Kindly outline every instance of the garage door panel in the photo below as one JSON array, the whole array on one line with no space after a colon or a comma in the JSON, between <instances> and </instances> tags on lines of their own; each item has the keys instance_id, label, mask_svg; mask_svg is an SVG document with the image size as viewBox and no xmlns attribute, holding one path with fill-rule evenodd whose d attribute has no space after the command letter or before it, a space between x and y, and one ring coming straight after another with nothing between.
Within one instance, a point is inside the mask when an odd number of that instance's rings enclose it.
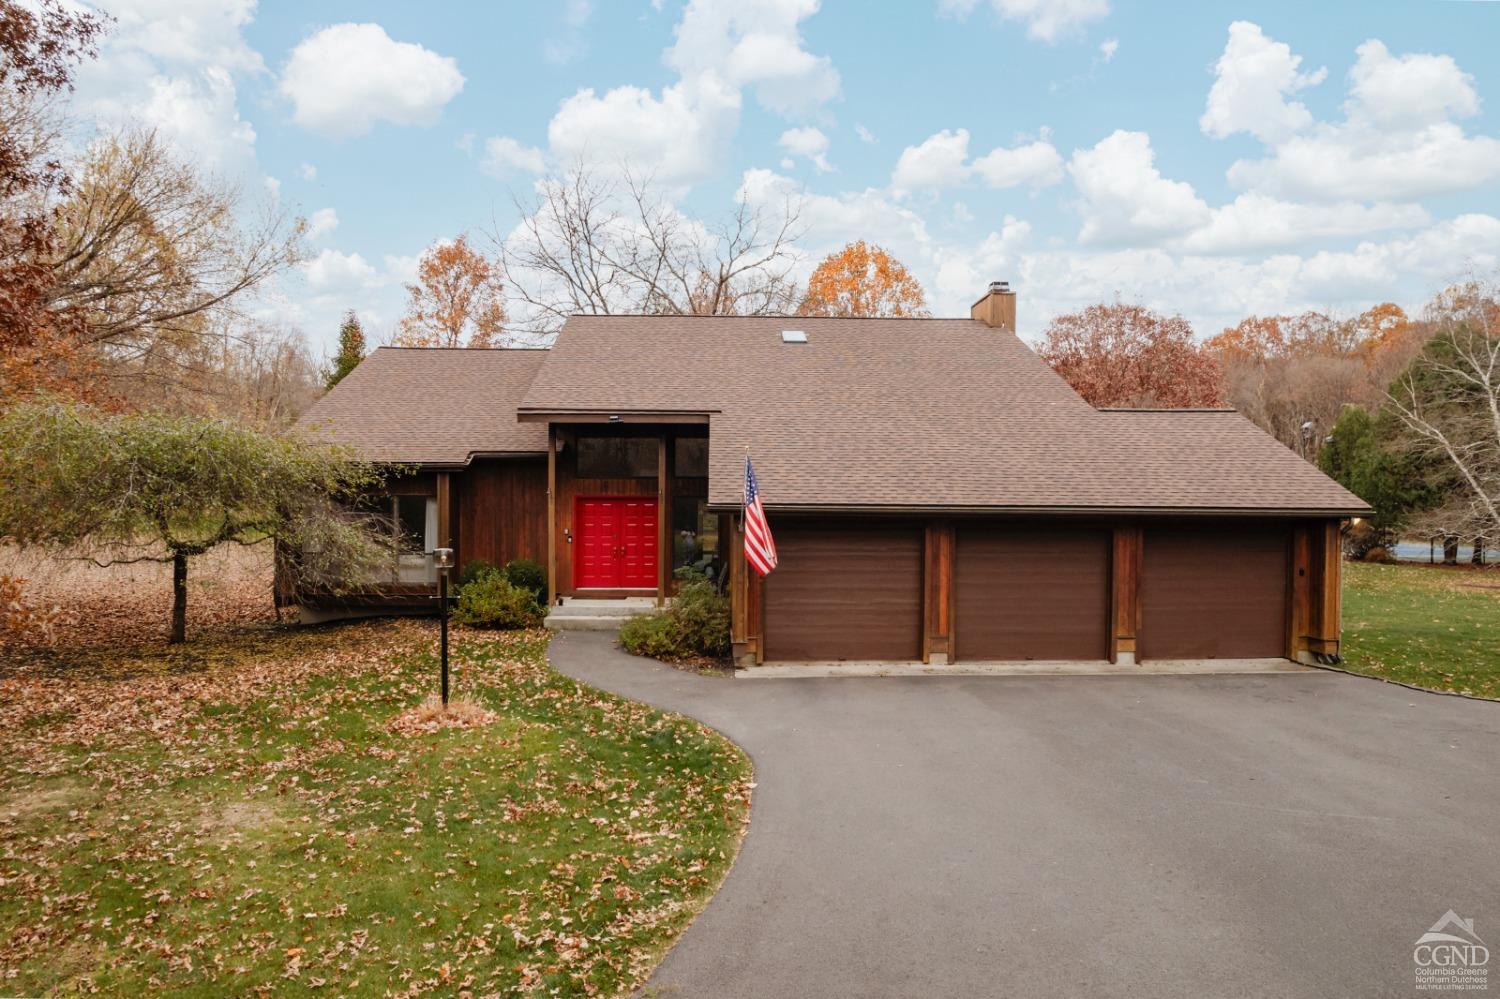
<instances>
[{"instance_id":1,"label":"garage door panel","mask_svg":"<svg viewBox=\"0 0 1500 999\"><path fill-rule=\"evenodd\" d=\"M765 657L772 661L913 660L921 659L922 537L917 530L789 528L774 526L779 565L765 580Z\"/></svg>"},{"instance_id":2,"label":"garage door panel","mask_svg":"<svg viewBox=\"0 0 1500 999\"><path fill-rule=\"evenodd\" d=\"M954 585L956 609L955 632L956 656L968 660L1096 660L1108 658L1109 565L1110 537L1106 530L1018 528L1003 530L960 530L957 537Z\"/></svg>"},{"instance_id":3,"label":"garage door panel","mask_svg":"<svg viewBox=\"0 0 1500 999\"><path fill-rule=\"evenodd\" d=\"M1274 658L1286 655L1289 534L1284 528L1236 527L1198 528L1149 528L1145 533L1142 570L1140 655L1152 659L1217 658Z\"/></svg>"}]
</instances>

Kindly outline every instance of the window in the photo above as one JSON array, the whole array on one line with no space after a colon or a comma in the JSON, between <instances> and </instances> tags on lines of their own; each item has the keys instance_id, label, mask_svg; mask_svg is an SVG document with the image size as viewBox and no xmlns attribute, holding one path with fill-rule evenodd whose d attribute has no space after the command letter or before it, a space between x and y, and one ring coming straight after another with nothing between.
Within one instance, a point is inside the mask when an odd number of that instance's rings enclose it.
<instances>
[{"instance_id":1,"label":"window","mask_svg":"<svg viewBox=\"0 0 1500 999\"><path fill-rule=\"evenodd\" d=\"M576 475L581 478L620 478L653 477L658 474L658 440L653 437L581 437L577 440Z\"/></svg>"},{"instance_id":2,"label":"window","mask_svg":"<svg viewBox=\"0 0 1500 999\"><path fill-rule=\"evenodd\" d=\"M680 496L675 498L672 505L673 547L673 570L692 566L716 579L720 568L719 545L719 516L708 512L705 498Z\"/></svg>"},{"instance_id":3,"label":"window","mask_svg":"<svg viewBox=\"0 0 1500 999\"><path fill-rule=\"evenodd\" d=\"M707 437L677 437L675 441L674 455L675 461L675 474L680 477L708 477L708 459L709 443Z\"/></svg>"},{"instance_id":4,"label":"window","mask_svg":"<svg viewBox=\"0 0 1500 999\"><path fill-rule=\"evenodd\" d=\"M436 569L430 554L437 545L437 501L435 497L404 495L390 497L389 509L395 531L398 550L396 573L396 581L402 583L430 583L436 581Z\"/></svg>"}]
</instances>

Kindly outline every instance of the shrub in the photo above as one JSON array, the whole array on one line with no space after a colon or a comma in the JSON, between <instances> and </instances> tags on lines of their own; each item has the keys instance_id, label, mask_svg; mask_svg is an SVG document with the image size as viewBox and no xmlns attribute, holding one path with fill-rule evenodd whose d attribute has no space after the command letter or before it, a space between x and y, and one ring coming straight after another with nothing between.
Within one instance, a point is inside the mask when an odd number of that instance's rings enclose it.
<instances>
[{"instance_id":1,"label":"shrub","mask_svg":"<svg viewBox=\"0 0 1500 999\"><path fill-rule=\"evenodd\" d=\"M1363 554L1361 559L1366 562L1377 563L1391 563L1395 561L1387 548L1382 546L1377 545L1367 549Z\"/></svg>"},{"instance_id":2,"label":"shrub","mask_svg":"<svg viewBox=\"0 0 1500 999\"><path fill-rule=\"evenodd\" d=\"M545 612L530 590L513 585L499 571L492 571L461 587L453 618L460 623L479 628L514 629L537 627L543 623Z\"/></svg>"},{"instance_id":3,"label":"shrub","mask_svg":"<svg viewBox=\"0 0 1500 999\"><path fill-rule=\"evenodd\" d=\"M672 606L661 612L633 617L627 620L620 633L621 645L634 654L670 660L701 656L722 657L730 651L730 608L728 596L720 592L704 574L682 569L677 575L684 582Z\"/></svg>"},{"instance_id":4,"label":"shrub","mask_svg":"<svg viewBox=\"0 0 1500 999\"><path fill-rule=\"evenodd\" d=\"M462 567L457 581L459 586L463 587L475 582L484 576L499 571L499 567L484 559L476 558L468 561Z\"/></svg>"},{"instance_id":5,"label":"shrub","mask_svg":"<svg viewBox=\"0 0 1500 999\"><path fill-rule=\"evenodd\" d=\"M622 646L633 654L663 659L680 658L683 654L678 639L676 624L667 612L632 616L626 620L620 629L620 639Z\"/></svg>"},{"instance_id":6,"label":"shrub","mask_svg":"<svg viewBox=\"0 0 1500 999\"><path fill-rule=\"evenodd\" d=\"M517 558L507 563L503 570L505 578L513 585L532 592L539 604L546 601L547 584L545 572L541 565L531 559Z\"/></svg>"}]
</instances>

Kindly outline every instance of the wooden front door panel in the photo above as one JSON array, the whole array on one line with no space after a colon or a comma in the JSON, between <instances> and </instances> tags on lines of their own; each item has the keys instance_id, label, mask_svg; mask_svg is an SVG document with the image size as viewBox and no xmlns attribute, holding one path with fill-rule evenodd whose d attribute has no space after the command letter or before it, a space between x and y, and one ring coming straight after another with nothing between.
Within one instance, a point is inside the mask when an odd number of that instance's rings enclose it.
<instances>
[{"instance_id":1,"label":"wooden front door panel","mask_svg":"<svg viewBox=\"0 0 1500 999\"><path fill-rule=\"evenodd\" d=\"M575 512L574 565L575 588L601 589L658 588L658 557L657 502L653 498L578 498Z\"/></svg>"},{"instance_id":2,"label":"wooden front door panel","mask_svg":"<svg viewBox=\"0 0 1500 999\"><path fill-rule=\"evenodd\" d=\"M995 530L961 529L957 533L954 577L956 657L968 660L1022 661L1102 660L1108 658L1108 630L1111 534L1105 530L1082 528L1016 527Z\"/></svg>"},{"instance_id":3,"label":"wooden front door panel","mask_svg":"<svg viewBox=\"0 0 1500 999\"><path fill-rule=\"evenodd\" d=\"M1139 642L1142 659L1274 658L1286 655L1290 541L1288 529L1247 524L1242 526L1180 526L1149 528L1144 533L1140 595L1142 617Z\"/></svg>"},{"instance_id":4,"label":"wooden front door panel","mask_svg":"<svg viewBox=\"0 0 1500 999\"><path fill-rule=\"evenodd\" d=\"M922 532L911 529L891 528L797 527L772 524L779 559L777 568L764 580L766 660L775 661L912 661L921 659L922 565Z\"/></svg>"}]
</instances>

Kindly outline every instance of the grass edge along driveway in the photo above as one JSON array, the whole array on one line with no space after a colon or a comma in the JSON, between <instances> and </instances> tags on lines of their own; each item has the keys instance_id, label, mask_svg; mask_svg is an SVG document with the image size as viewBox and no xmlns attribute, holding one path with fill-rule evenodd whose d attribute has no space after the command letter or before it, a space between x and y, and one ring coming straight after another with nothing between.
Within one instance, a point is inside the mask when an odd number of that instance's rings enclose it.
<instances>
[{"instance_id":1,"label":"grass edge along driveway","mask_svg":"<svg viewBox=\"0 0 1500 999\"><path fill-rule=\"evenodd\" d=\"M1500 568L1439 567L1420 565L1385 565L1345 563L1342 669L1431 689L1450 691L1488 698L1500 698Z\"/></svg>"},{"instance_id":2,"label":"grass edge along driveway","mask_svg":"<svg viewBox=\"0 0 1500 999\"><path fill-rule=\"evenodd\" d=\"M699 723L580 685L546 665L546 632L456 635L455 688L499 715L488 727L408 736L389 730L390 719L431 692L437 681L431 623L386 621L298 631L258 632L215 639L213 666L184 669L171 653L134 652L111 664L59 662L0 674L0 749L8 763L0 779L0 993L367 995L472 994L615 995L638 985L717 887L733 861L748 813L751 766L739 748Z\"/></svg>"}]
</instances>

